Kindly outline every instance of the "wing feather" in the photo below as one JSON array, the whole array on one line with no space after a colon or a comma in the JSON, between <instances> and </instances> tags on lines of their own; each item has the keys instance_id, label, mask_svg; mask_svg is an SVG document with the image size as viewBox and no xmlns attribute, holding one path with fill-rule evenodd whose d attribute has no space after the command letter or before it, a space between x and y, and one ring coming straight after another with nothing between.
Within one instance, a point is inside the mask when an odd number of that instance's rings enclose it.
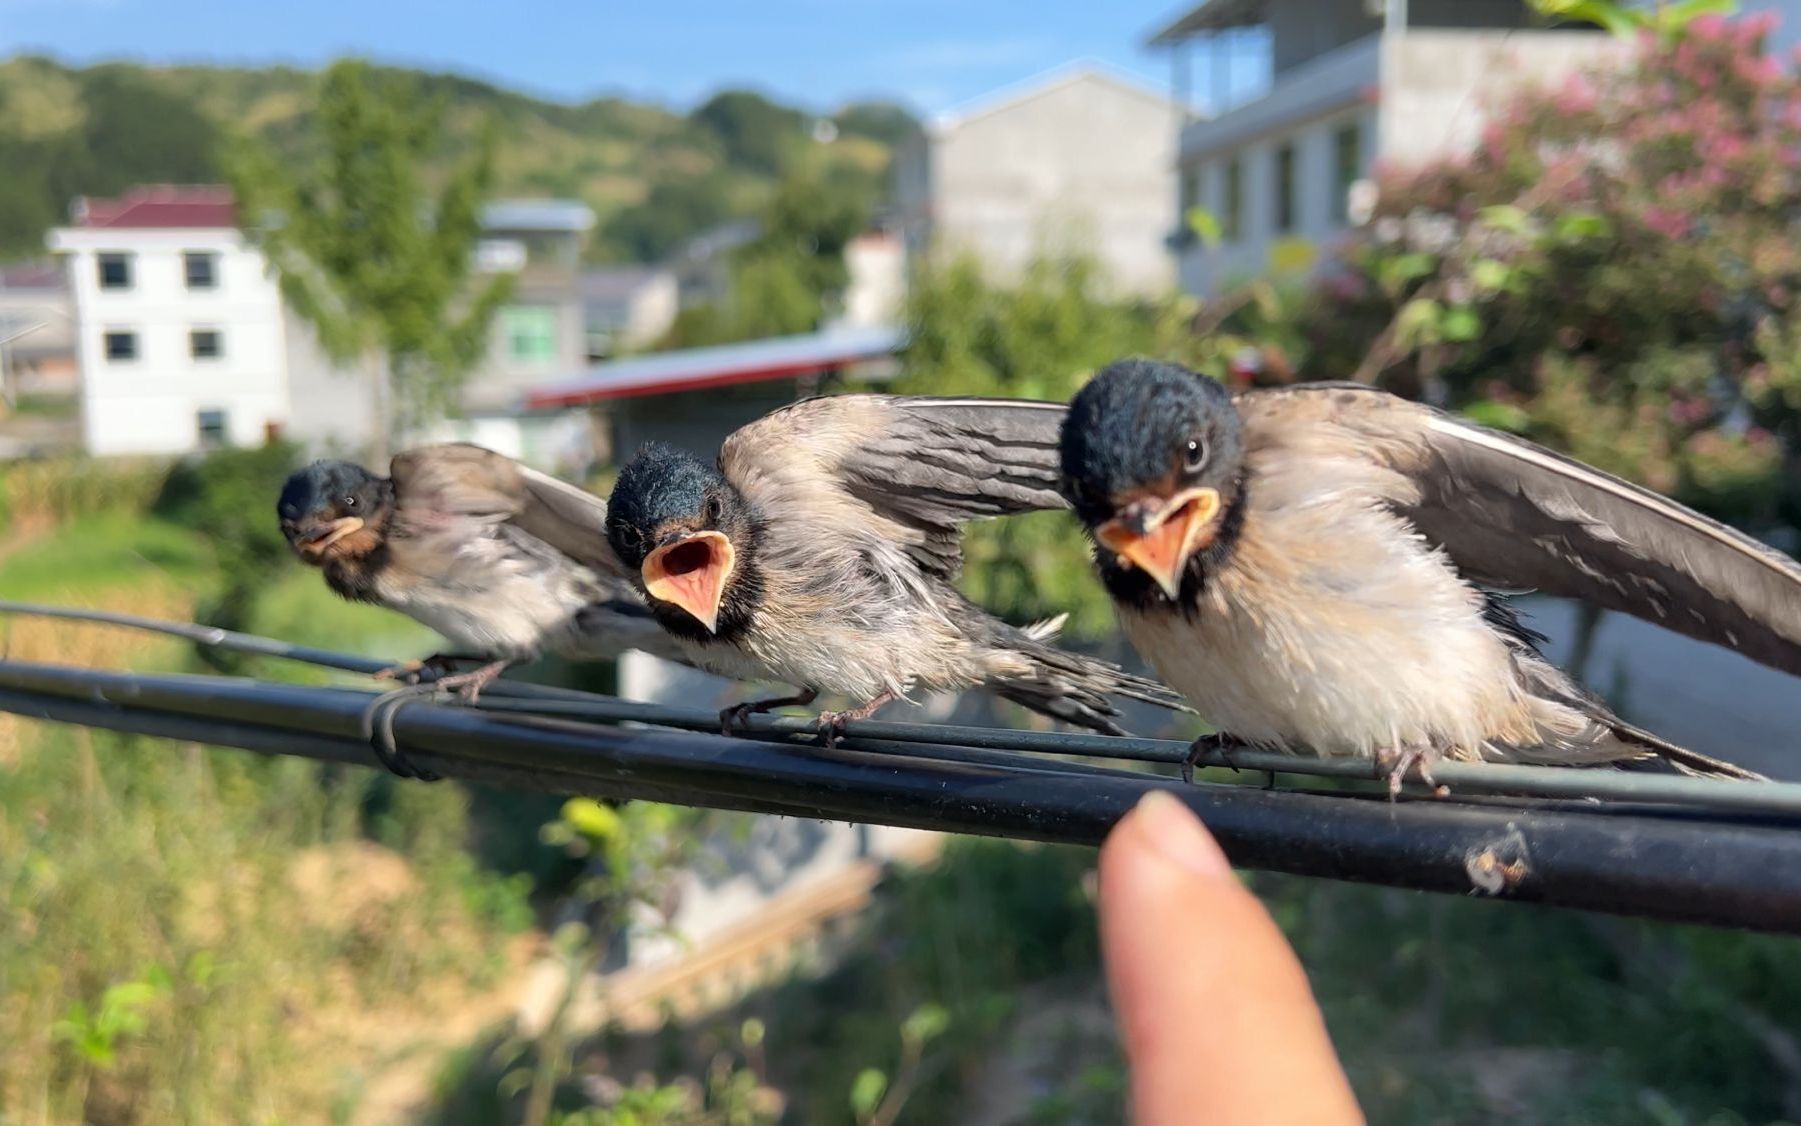
<instances>
[{"instance_id":1,"label":"wing feather","mask_svg":"<svg viewBox=\"0 0 1801 1126\"><path fill-rule=\"evenodd\" d=\"M1575 598L1649 621L1696 639L1721 645L1771 667L1801 676L1801 567L1793 558L1751 537L1646 489L1534 444L1374 390L1305 386L1240 396L1240 409L1267 433L1303 428L1396 470L1405 483L1387 498L1472 581Z\"/></svg>"},{"instance_id":2,"label":"wing feather","mask_svg":"<svg viewBox=\"0 0 1801 1126\"><path fill-rule=\"evenodd\" d=\"M1059 475L1058 440L1064 405L1025 400L845 395L804 400L739 429L723 445L718 464L728 479L764 508L808 512L816 521L873 514L923 569L951 579L961 568L960 525L966 521L1066 505L1057 489Z\"/></svg>"},{"instance_id":3,"label":"wing feather","mask_svg":"<svg viewBox=\"0 0 1801 1126\"><path fill-rule=\"evenodd\" d=\"M624 577L625 572L605 536L606 500L491 450L461 442L414 447L393 457L390 472L399 506L409 521L430 523L463 520L511 524L569 557L609 576Z\"/></svg>"}]
</instances>

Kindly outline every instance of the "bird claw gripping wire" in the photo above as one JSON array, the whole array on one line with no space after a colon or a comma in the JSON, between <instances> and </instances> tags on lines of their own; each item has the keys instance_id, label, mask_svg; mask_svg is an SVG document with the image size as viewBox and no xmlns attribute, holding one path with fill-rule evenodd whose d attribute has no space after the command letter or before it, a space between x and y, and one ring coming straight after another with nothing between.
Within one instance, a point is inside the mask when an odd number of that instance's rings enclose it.
<instances>
[{"instance_id":1,"label":"bird claw gripping wire","mask_svg":"<svg viewBox=\"0 0 1801 1126\"><path fill-rule=\"evenodd\" d=\"M1198 738L1193 741L1181 765L1181 775L1185 783L1192 784L1194 780L1194 769L1210 754L1216 754L1235 774L1240 770L1230 753L1235 749L1241 749L1247 746L1244 741L1226 733L1212 733Z\"/></svg>"},{"instance_id":2,"label":"bird claw gripping wire","mask_svg":"<svg viewBox=\"0 0 1801 1126\"><path fill-rule=\"evenodd\" d=\"M430 682L396 688L375 697L362 713L362 733L381 765L398 777L430 782L440 780L441 776L414 764L398 747L394 732L394 716L407 704L438 695L439 686Z\"/></svg>"}]
</instances>

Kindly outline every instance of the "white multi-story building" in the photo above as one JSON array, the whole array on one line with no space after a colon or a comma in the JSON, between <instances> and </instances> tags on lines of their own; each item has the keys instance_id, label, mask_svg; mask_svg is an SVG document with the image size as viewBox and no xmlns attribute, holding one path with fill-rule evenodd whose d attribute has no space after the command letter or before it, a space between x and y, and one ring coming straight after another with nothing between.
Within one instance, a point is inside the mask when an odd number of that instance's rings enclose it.
<instances>
[{"instance_id":1,"label":"white multi-story building","mask_svg":"<svg viewBox=\"0 0 1801 1126\"><path fill-rule=\"evenodd\" d=\"M1177 107L1163 94L1097 65L1078 64L994 95L937 119L895 156L894 208L910 259L928 252L973 252L988 269L1001 276L1015 274L1039 254L1080 251L1095 255L1121 289L1147 294L1166 290L1173 279L1164 242L1175 216L1172 134L1177 122Z\"/></svg>"},{"instance_id":2,"label":"white multi-story building","mask_svg":"<svg viewBox=\"0 0 1801 1126\"><path fill-rule=\"evenodd\" d=\"M66 257L76 314L83 433L87 450L95 455L177 453L214 446L258 444L287 424L289 395L282 299L261 255L239 234L229 193L223 189L158 187L138 190L116 200L78 199L71 226L51 233L50 247Z\"/></svg>"},{"instance_id":3,"label":"white multi-story building","mask_svg":"<svg viewBox=\"0 0 1801 1126\"><path fill-rule=\"evenodd\" d=\"M224 445L255 445L279 434L318 451L357 456L368 449L378 427L376 363L340 366L323 354L313 330L287 307L264 256L239 230L230 190L222 186L162 186L138 188L115 200L77 199L70 226L51 232L50 247L64 259L74 299L84 444L90 454L177 454ZM587 206L569 200L498 201L483 213L485 236L476 254L476 271L515 273L513 298L495 317L487 358L462 384L462 418L416 437L472 438L529 458L538 447L531 420L518 417L516 406L529 384L580 370L585 360L583 312L578 284L581 243L594 218Z\"/></svg>"},{"instance_id":4,"label":"white multi-story building","mask_svg":"<svg viewBox=\"0 0 1801 1126\"><path fill-rule=\"evenodd\" d=\"M1403 166L1471 146L1479 139L1487 109L1521 82L1552 79L1623 50L1621 42L1591 27L1540 27L1522 0L1205 0L1152 36L1151 45L1173 49L1180 90L1196 53L1211 74L1201 85L1218 112L1210 118L1192 117L1182 125L1178 149L1177 215L1202 207L1216 219L1221 236L1212 246L1183 226L1171 238L1183 289L1202 295L1268 272L1285 258L1283 244L1295 245L1299 263L1348 227L1348 196L1353 184L1368 177L1376 160ZM1233 103L1232 66L1266 67L1269 80L1253 96Z\"/></svg>"}]
</instances>

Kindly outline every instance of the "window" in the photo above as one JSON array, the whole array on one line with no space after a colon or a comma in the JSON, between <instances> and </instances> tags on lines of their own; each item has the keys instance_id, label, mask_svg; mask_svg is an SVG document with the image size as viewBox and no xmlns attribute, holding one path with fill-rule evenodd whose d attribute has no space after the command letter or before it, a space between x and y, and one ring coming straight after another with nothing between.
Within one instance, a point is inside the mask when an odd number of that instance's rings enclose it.
<instances>
[{"instance_id":1,"label":"window","mask_svg":"<svg viewBox=\"0 0 1801 1126\"><path fill-rule=\"evenodd\" d=\"M1275 156L1275 229L1277 233L1288 233L1294 229L1296 221L1296 185L1295 168L1296 154L1293 144L1284 144L1277 149Z\"/></svg>"},{"instance_id":2,"label":"window","mask_svg":"<svg viewBox=\"0 0 1801 1126\"><path fill-rule=\"evenodd\" d=\"M134 361L138 355L138 344L136 332L113 330L104 333L104 351L106 359L110 362Z\"/></svg>"},{"instance_id":3,"label":"window","mask_svg":"<svg viewBox=\"0 0 1801 1126\"><path fill-rule=\"evenodd\" d=\"M189 334L191 358L199 360L218 359L223 355L221 331L211 329L193 329Z\"/></svg>"},{"instance_id":4,"label":"window","mask_svg":"<svg viewBox=\"0 0 1801 1126\"><path fill-rule=\"evenodd\" d=\"M217 288L218 283L217 276L218 256L214 252L190 251L183 254L184 270L186 286L189 290L208 290Z\"/></svg>"},{"instance_id":5,"label":"window","mask_svg":"<svg viewBox=\"0 0 1801 1126\"><path fill-rule=\"evenodd\" d=\"M1361 128L1359 123L1351 123L1338 130L1334 138L1335 160L1335 185L1333 219L1341 224L1348 221L1348 209L1349 193L1352 186L1360 177L1362 171Z\"/></svg>"},{"instance_id":6,"label":"window","mask_svg":"<svg viewBox=\"0 0 1801 1126\"><path fill-rule=\"evenodd\" d=\"M103 290L123 290L130 289L132 285L132 254L120 252L105 252L97 256L99 287Z\"/></svg>"},{"instance_id":7,"label":"window","mask_svg":"<svg viewBox=\"0 0 1801 1126\"><path fill-rule=\"evenodd\" d=\"M1179 186L1178 215L1179 222L1185 224L1189 213L1195 208L1201 205L1200 170L1192 165L1181 169Z\"/></svg>"},{"instance_id":8,"label":"window","mask_svg":"<svg viewBox=\"0 0 1801 1126\"><path fill-rule=\"evenodd\" d=\"M1243 204L1243 170L1241 160L1234 158L1227 163L1224 172L1223 198L1221 219L1222 237L1228 241L1234 241L1241 237Z\"/></svg>"},{"instance_id":9,"label":"window","mask_svg":"<svg viewBox=\"0 0 1801 1126\"><path fill-rule=\"evenodd\" d=\"M502 310L501 320L508 356L513 362L535 364L551 363L556 359L557 327L556 309L546 306L511 306Z\"/></svg>"},{"instance_id":10,"label":"window","mask_svg":"<svg viewBox=\"0 0 1801 1126\"><path fill-rule=\"evenodd\" d=\"M204 449L215 449L225 446L228 441L227 415L224 410L201 410L196 413L199 446Z\"/></svg>"}]
</instances>

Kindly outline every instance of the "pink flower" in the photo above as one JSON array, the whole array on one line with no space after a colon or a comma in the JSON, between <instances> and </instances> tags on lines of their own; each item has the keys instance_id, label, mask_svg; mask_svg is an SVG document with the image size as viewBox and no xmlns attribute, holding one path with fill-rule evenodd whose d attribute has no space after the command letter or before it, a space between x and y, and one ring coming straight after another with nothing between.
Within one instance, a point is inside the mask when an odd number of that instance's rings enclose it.
<instances>
[{"instance_id":1,"label":"pink flower","mask_svg":"<svg viewBox=\"0 0 1801 1126\"><path fill-rule=\"evenodd\" d=\"M1716 13L1707 13L1698 17L1688 24L1687 30L1693 38L1704 41L1722 39L1729 30L1728 20Z\"/></svg>"},{"instance_id":2,"label":"pink flower","mask_svg":"<svg viewBox=\"0 0 1801 1126\"><path fill-rule=\"evenodd\" d=\"M1643 216L1645 224L1653 230L1669 239L1680 239L1686 236L1690 229L1690 222L1687 216L1675 211L1657 207L1646 208Z\"/></svg>"}]
</instances>

